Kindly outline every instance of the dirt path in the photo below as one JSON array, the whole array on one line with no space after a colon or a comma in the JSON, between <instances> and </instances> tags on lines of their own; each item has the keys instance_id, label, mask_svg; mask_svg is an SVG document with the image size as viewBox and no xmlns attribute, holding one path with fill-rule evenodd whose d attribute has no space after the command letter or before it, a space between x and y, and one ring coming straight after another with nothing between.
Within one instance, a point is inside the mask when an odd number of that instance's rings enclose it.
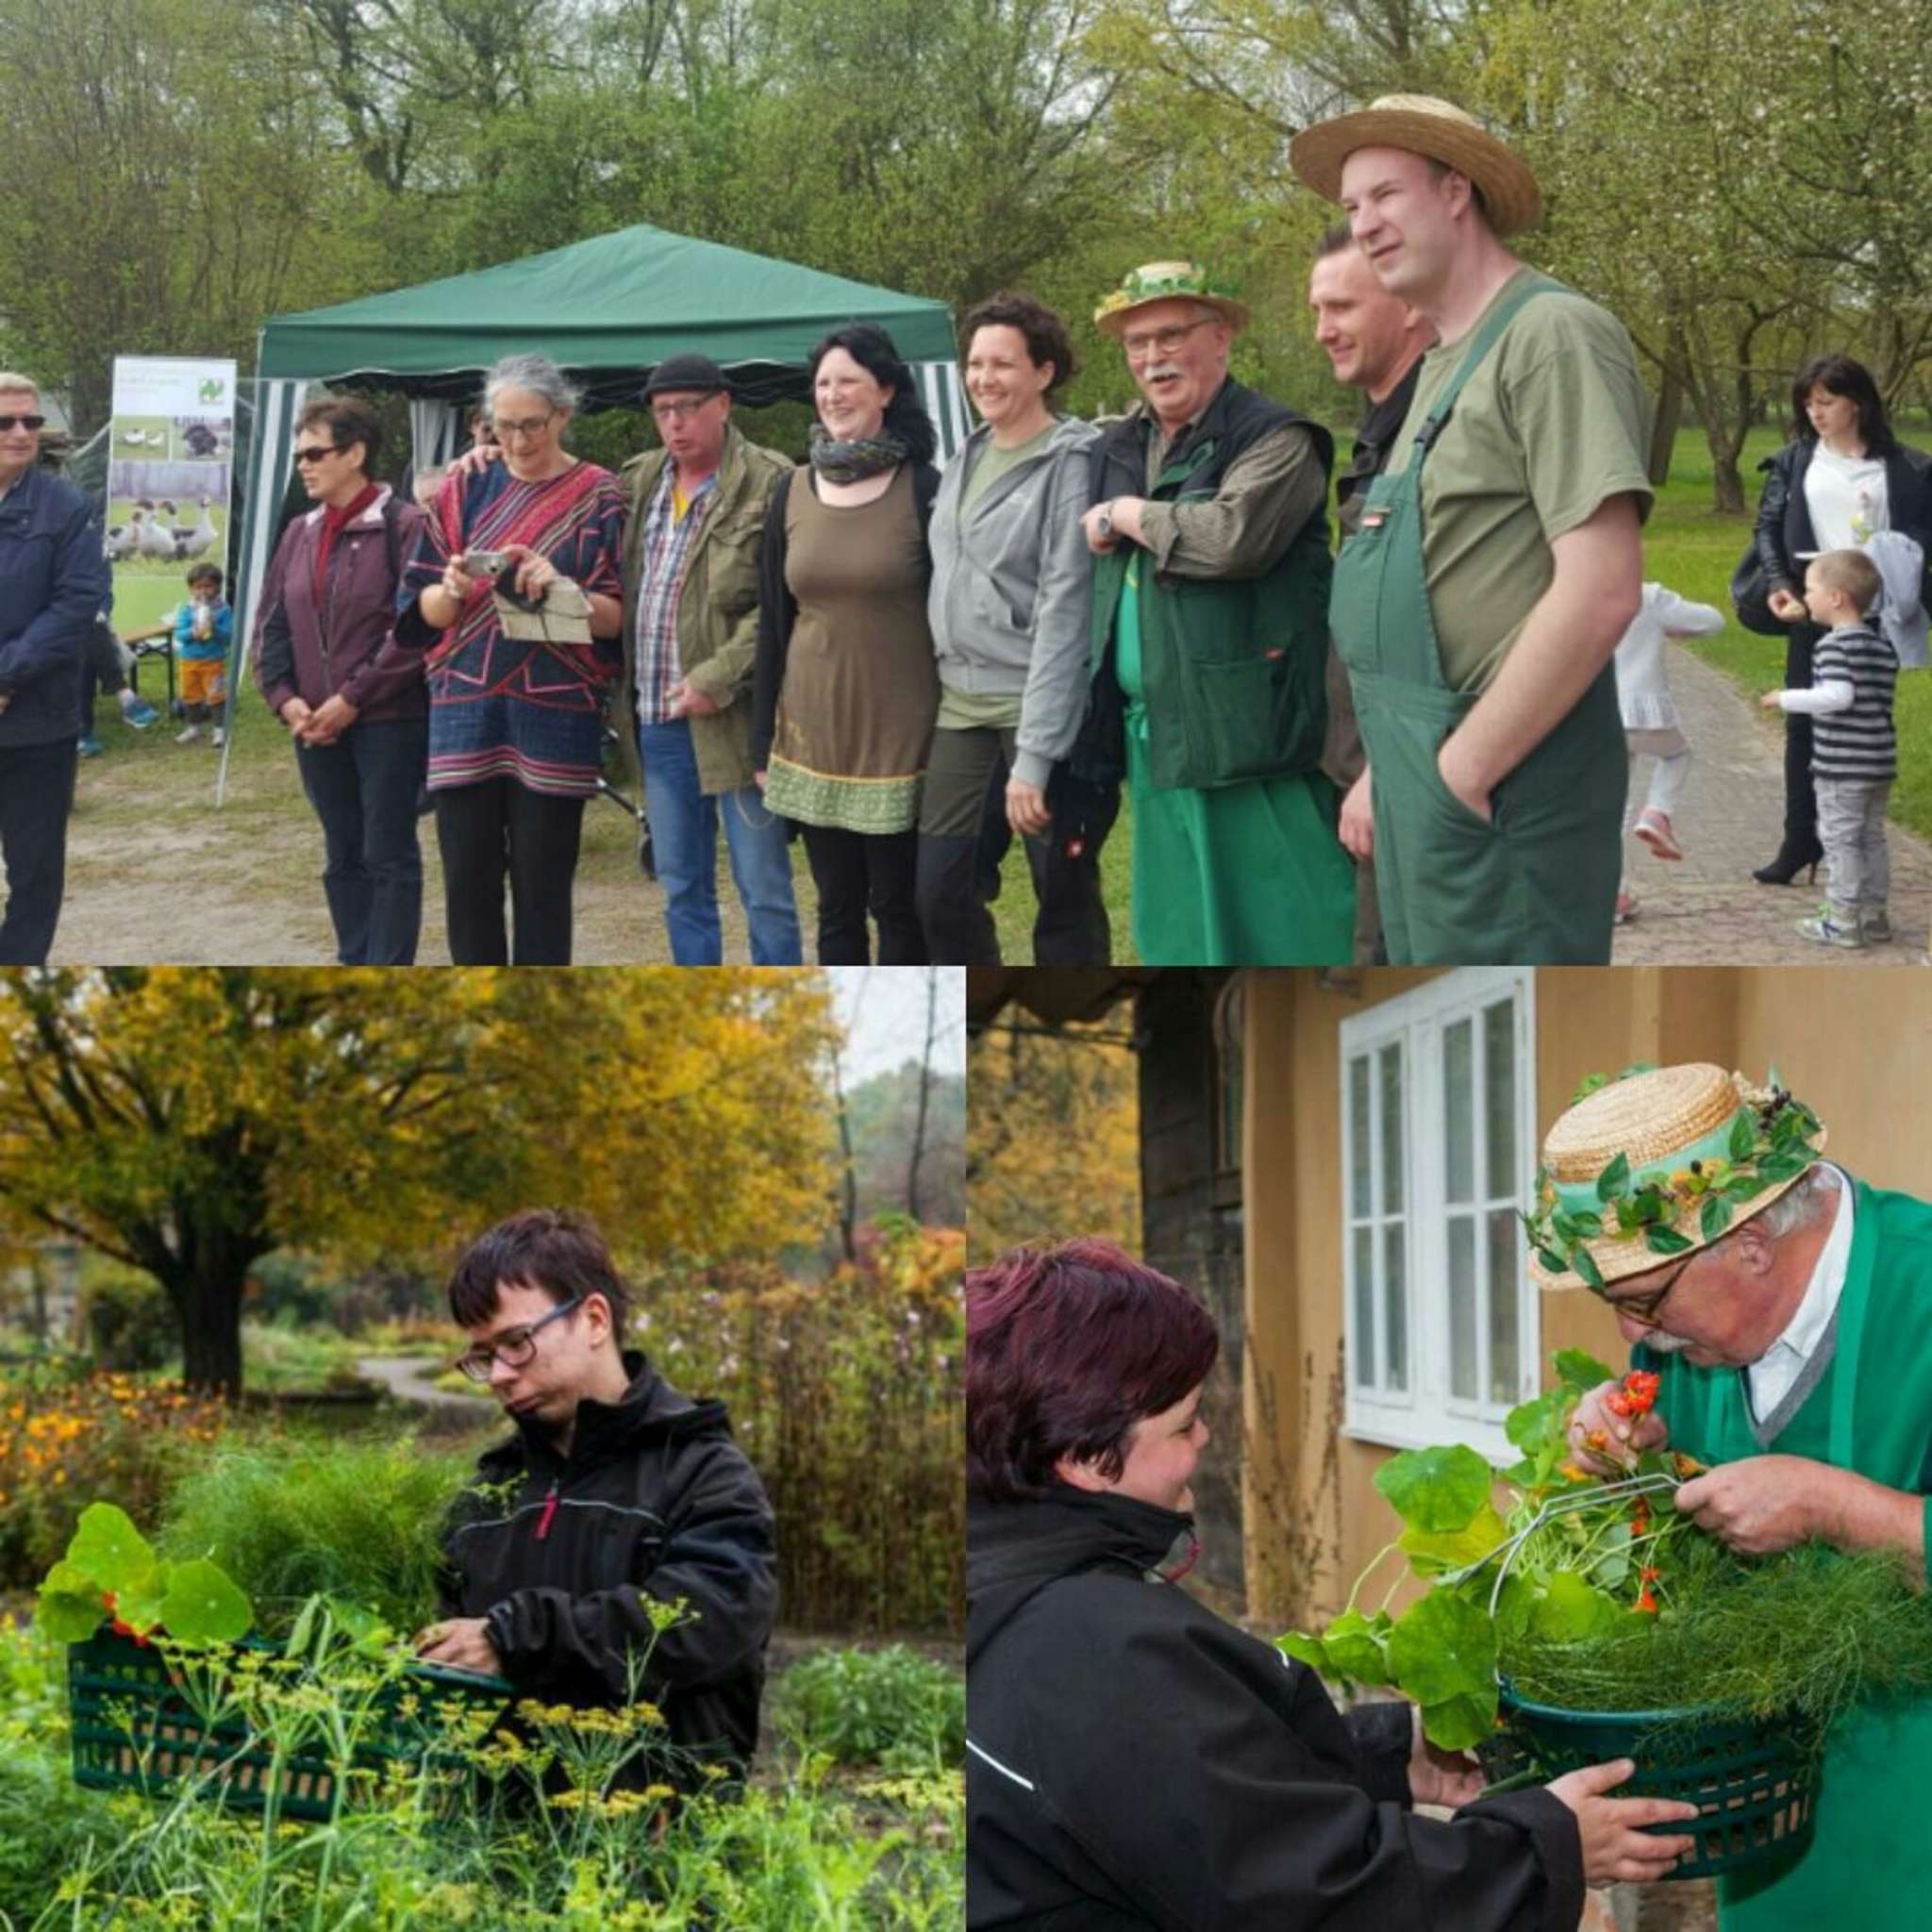
<instances>
[{"instance_id":1,"label":"dirt path","mask_svg":"<svg viewBox=\"0 0 1932 1932\"><path fill-rule=\"evenodd\" d=\"M454 1410L477 1419L496 1413L496 1404L491 1398L437 1388L430 1378L442 1371L444 1364L433 1359L372 1356L358 1358L357 1371L363 1378L382 1385L395 1400L437 1409Z\"/></svg>"}]
</instances>

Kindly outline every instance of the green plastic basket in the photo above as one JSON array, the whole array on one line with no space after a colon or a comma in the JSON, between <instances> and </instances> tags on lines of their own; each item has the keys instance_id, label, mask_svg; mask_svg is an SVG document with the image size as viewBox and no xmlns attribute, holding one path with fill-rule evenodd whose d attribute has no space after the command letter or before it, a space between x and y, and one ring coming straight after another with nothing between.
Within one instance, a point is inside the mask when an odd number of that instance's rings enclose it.
<instances>
[{"instance_id":1,"label":"green plastic basket","mask_svg":"<svg viewBox=\"0 0 1932 1932\"><path fill-rule=\"evenodd\" d=\"M1645 1827L1657 1835L1691 1834L1696 1847L1667 1875L1673 1879L1707 1878L1742 1869L1769 1857L1795 1858L1810 1841L1821 1771L1822 1739L1809 1727L1774 1719L1753 1723L1715 1718L1689 1709L1616 1713L1577 1712L1522 1700L1505 1685L1500 1695L1507 1744L1518 1747L1522 1763L1547 1780L1588 1766L1629 1757L1638 1769L1618 1795L1653 1796L1696 1803L1704 1815L1694 1822Z\"/></svg>"},{"instance_id":2,"label":"green plastic basket","mask_svg":"<svg viewBox=\"0 0 1932 1932\"><path fill-rule=\"evenodd\" d=\"M206 1724L170 1663L157 1651L103 1626L92 1638L68 1647L73 1774L77 1785L164 1796L185 1780L208 1775L208 1794L233 1807L261 1811L273 1801L278 1815L295 1820L325 1822L335 1810L337 1770L320 1745L308 1747L275 1765L274 1756L239 1716ZM356 1766L373 1770L436 1757L443 1729L441 1717L449 1701L500 1714L516 1693L501 1677L420 1663L382 1692L376 1734L356 1754ZM234 1648L275 1652L278 1646L249 1641Z\"/></svg>"}]
</instances>

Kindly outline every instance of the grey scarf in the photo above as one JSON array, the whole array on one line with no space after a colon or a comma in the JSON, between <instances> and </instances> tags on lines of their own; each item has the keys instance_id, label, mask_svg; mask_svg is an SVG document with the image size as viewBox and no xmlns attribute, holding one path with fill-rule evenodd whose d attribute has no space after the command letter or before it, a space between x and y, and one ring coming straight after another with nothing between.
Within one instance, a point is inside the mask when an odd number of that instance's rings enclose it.
<instances>
[{"instance_id":1,"label":"grey scarf","mask_svg":"<svg viewBox=\"0 0 1932 1932\"><path fill-rule=\"evenodd\" d=\"M814 472L825 480L841 485L861 481L905 463L909 458L909 448L898 436L885 429L876 437L845 441L833 438L821 424L814 423L810 431L809 460Z\"/></svg>"}]
</instances>

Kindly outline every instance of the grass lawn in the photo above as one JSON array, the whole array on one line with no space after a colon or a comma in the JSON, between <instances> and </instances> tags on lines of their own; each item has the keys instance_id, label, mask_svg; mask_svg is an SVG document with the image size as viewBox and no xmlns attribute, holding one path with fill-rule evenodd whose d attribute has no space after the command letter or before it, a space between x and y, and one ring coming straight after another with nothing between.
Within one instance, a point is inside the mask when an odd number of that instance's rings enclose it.
<instances>
[{"instance_id":1,"label":"grass lawn","mask_svg":"<svg viewBox=\"0 0 1932 1932\"><path fill-rule=\"evenodd\" d=\"M1690 641L1689 648L1730 677L1751 700L1783 684L1784 653L1780 641L1745 631L1731 619L1727 587L1752 528L1752 517L1719 516L1712 506L1712 461L1702 432L1692 426L1679 434L1670 480L1660 491L1645 530L1645 575L1691 599L1717 606L1727 617L1726 628L1713 639ZM1901 678L1895 702L1901 772L1890 804L1892 820L1932 840L1932 676ZM1029 963L1034 903L1023 852L1016 846L1007 857L995 918L1002 956L1008 963ZM1113 951L1116 963L1137 963L1129 924L1131 822L1124 801L1120 820L1102 855L1104 891L1114 931ZM1740 462L1748 500L1754 507L1761 481L1755 466L1784 441L1779 430L1752 431ZM1931 440L1921 425L1903 425L1900 433L1921 446ZM1345 425L1337 428L1338 448L1345 451L1351 430ZM1781 720L1766 717L1767 736L1779 732Z\"/></svg>"}]
</instances>

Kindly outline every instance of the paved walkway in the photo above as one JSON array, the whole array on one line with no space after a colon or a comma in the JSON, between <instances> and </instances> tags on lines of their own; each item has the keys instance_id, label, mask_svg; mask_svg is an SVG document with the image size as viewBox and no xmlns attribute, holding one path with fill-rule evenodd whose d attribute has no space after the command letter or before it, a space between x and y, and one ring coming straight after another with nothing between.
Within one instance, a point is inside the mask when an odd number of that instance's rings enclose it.
<instances>
[{"instance_id":1,"label":"paved walkway","mask_svg":"<svg viewBox=\"0 0 1932 1932\"><path fill-rule=\"evenodd\" d=\"M1638 916L1616 932L1612 958L1615 965L1774 965L1922 966L1932 929L1932 848L1893 822L1889 828L1895 942L1856 953L1820 946L1800 939L1792 928L1823 897L1825 874L1821 868L1818 887L1767 888L1751 879L1751 871L1775 855L1783 822L1782 721L1756 708L1726 677L1679 647L1670 647L1670 680L1695 758L1674 825L1687 855L1683 862L1661 862L1633 840L1626 840L1625 875L1641 905ZM1637 801L1649 782L1650 760L1639 759L1633 779Z\"/></svg>"}]
</instances>

